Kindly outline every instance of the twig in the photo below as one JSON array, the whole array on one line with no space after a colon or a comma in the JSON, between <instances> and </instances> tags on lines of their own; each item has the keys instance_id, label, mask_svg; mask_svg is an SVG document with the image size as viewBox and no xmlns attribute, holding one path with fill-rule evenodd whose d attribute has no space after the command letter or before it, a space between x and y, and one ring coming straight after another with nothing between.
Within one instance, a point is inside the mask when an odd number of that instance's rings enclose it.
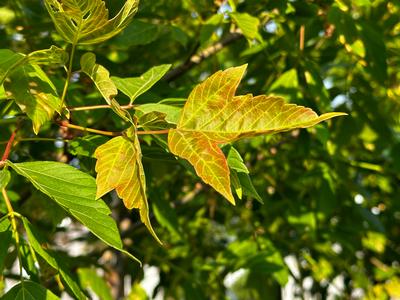
<instances>
[{"instance_id":1,"label":"twig","mask_svg":"<svg viewBox=\"0 0 400 300\"><path fill-rule=\"evenodd\" d=\"M107 136L113 136L111 137L121 136L123 132L113 132L89 128L77 125L71 124L67 121L62 121L58 123L60 127L65 127L85 132L89 132ZM138 136L139 135L156 135L167 134L169 133L169 129L164 129L166 130L148 131L137 131Z\"/></svg>"},{"instance_id":2,"label":"twig","mask_svg":"<svg viewBox=\"0 0 400 300\"><path fill-rule=\"evenodd\" d=\"M9 141L8 139L7 145L2 158L1 161L3 162L7 160L9 156L16 134L19 129L17 126L17 130L16 128L11 135Z\"/></svg>"},{"instance_id":3,"label":"twig","mask_svg":"<svg viewBox=\"0 0 400 300\"><path fill-rule=\"evenodd\" d=\"M120 132L114 132L99 130L85 127L71 124L67 121L63 121L58 124L62 127L65 127L85 132L89 132L107 136L120 136L123 134Z\"/></svg>"},{"instance_id":4,"label":"twig","mask_svg":"<svg viewBox=\"0 0 400 300\"><path fill-rule=\"evenodd\" d=\"M109 105L92 105L94 106L90 106L72 107L68 108L69 111L85 111L92 110L105 109L109 109L113 108ZM124 105L126 106L121 106L122 109L131 109L135 107L135 105Z\"/></svg>"},{"instance_id":5,"label":"twig","mask_svg":"<svg viewBox=\"0 0 400 300\"><path fill-rule=\"evenodd\" d=\"M228 34L224 39L194 55L187 61L181 65L175 68L169 72L165 75L164 79L169 82L174 80L181 76L192 68L211 56L217 53L225 47L234 42L242 38L244 35L238 32L234 32Z\"/></svg>"},{"instance_id":6,"label":"twig","mask_svg":"<svg viewBox=\"0 0 400 300\"><path fill-rule=\"evenodd\" d=\"M59 141L67 142L71 141L67 139L55 138L46 138L34 137L32 138L19 138L15 139L15 142L54 142ZM9 141L0 141L0 145L9 143L7 142Z\"/></svg>"},{"instance_id":7,"label":"twig","mask_svg":"<svg viewBox=\"0 0 400 300\"><path fill-rule=\"evenodd\" d=\"M299 44L300 51L303 51L304 50L305 36L305 27L303 24L300 28L300 46Z\"/></svg>"}]
</instances>

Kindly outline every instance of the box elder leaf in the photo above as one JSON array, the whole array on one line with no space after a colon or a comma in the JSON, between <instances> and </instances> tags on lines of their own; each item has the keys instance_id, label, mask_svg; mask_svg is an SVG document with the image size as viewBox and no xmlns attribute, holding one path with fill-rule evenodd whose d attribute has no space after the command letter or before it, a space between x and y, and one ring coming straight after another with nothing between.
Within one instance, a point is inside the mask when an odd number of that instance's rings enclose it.
<instances>
[{"instance_id":1,"label":"box elder leaf","mask_svg":"<svg viewBox=\"0 0 400 300\"><path fill-rule=\"evenodd\" d=\"M318 116L312 109L292 104L287 104L281 97L267 96L254 96L250 94L242 96L235 96L236 90L245 72L247 65L231 68L224 71L219 71L194 88L185 105L176 129L170 130L168 138L169 147L172 153L189 161L194 167L198 176L206 183L210 185L230 202L236 204L231 189L229 168L225 157L218 145L230 143L240 139L259 135L283 132L298 128L307 128L334 117L344 115L343 113L329 113Z\"/></svg>"},{"instance_id":2,"label":"box elder leaf","mask_svg":"<svg viewBox=\"0 0 400 300\"><path fill-rule=\"evenodd\" d=\"M159 243L161 242L154 231L151 225L149 215L149 207L146 194L146 181L141 159L142 155L139 141L135 129L133 128L128 131L127 136L122 136L114 138L96 149L95 156L97 159L96 168L97 176L96 180L97 186L97 192L96 197L100 198L107 193L115 189L118 195L123 201L125 206L129 209L135 208L139 210L141 220L146 226L150 232Z\"/></svg>"}]
</instances>

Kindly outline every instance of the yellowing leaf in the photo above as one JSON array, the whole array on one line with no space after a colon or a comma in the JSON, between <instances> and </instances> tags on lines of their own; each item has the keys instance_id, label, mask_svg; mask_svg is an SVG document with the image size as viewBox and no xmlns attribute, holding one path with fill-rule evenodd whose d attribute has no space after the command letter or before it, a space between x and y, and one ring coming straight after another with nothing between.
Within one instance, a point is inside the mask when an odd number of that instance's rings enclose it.
<instances>
[{"instance_id":1,"label":"yellowing leaf","mask_svg":"<svg viewBox=\"0 0 400 300\"><path fill-rule=\"evenodd\" d=\"M55 112L61 113L61 101L57 94L56 88L47 76L39 66L27 64L19 67L10 74L4 85L7 92L7 96L11 99L14 99L22 111L26 113L33 123L33 131L37 134L44 123L52 119Z\"/></svg>"},{"instance_id":2,"label":"yellowing leaf","mask_svg":"<svg viewBox=\"0 0 400 300\"><path fill-rule=\"evenodd\" d=\"M102 65L96 64L96 58L95 54L91 53L85 53L81 58L81 62L80 60L82 71L90 77L105 100L111 107L116 114L126 121L132 123L131 117L129 113L125 110L121 108L119 104L114 98L118 93L117 88L114 83L110 78L109 71L104 67Z\"/></svg>"},{"instance_id":3,"label":"yellowing leaf","mask_svg":"<svg viewBox=\"0 0 400 300\"><path fill-rule=\"evenodd\" d=\"M210 185L233 204L235 203L235 201L230 188L229 169L226 159L222 151L218 146L218 143L209 139L206 134L199 132L195 132L176 130L171 130L169 134L168 141L171 152L179 156L188 160L195 168L196 172L202 179L206 183Z\"/></svg>"},{"instance_id":4,"label":"yellowing leaf","mask_svg":"<svg viewBox=\"0 0 400 300\"><path fill-rule=\"evenodd\" d=\"M242 138L265 134L273 134L299 128L306 128L328 119L346 114L340 113L330 113L319 116L311 109L291 104L286 104L281 97L255 96L250 94L243 96L235 96L236 90L246 70L246 65L218 72L196 87L190 95L185 105L176 129L170 130L168 141L171 152L180 157L187 159L194 167L198 176L220 193L233 204L234 200L230 186L230 174L226 159L218 145L229 143Z\"/></svg>"},{"instance_id":5,"label":"yellowing leaf","mask_svg":"<svg viewBox=\"0 0 400 300\"><path fill-rule=\"evenodd\" d=\"M123 136L114 138L96 149L95 156L97 159L96 168L97 176L96 180L97 186L97 198L100 198L107 193L115 189L118 195L123 201L125 205L128 209L139 209L141 220L146 226L157 241L161 243L151 225L149 215L149 208L146 195L146 183L145 176L141 160L142 155L139 141L134 129L132 129L128 132L128 136Z\"/></svg>"},{"instance_id":6,"label":"yellowing leaf","mask_svg":"<svg viewBox=\"0 0 400 300\"><path fill-rule=\"evenodd\" d=\"M72 44L93 44L102 42L109 39L122 31L130 22L136 13L138 8L139 0L127 0L118 14L109 21L109 14L104 1L100 0L45 0L46 7L59 33L63 39Z\"/></svg>"},{"instance_id":7,"label":"yellowing leaf","mask_svg":"<svg viewBox=\"0 0 400 300\"><path fill-rule=\"evenodd\" d=\"M0 85L2 85L7 76L11 73L16 69L23 65L28 63L40 65L47 64L45 65L52 64L64 65L68 58L68 54L62 49L52 45L50 49L38 50L26 55L20 53L16 53L10 50L6 49L0 49Z\"/></svg>"}]
</instances>

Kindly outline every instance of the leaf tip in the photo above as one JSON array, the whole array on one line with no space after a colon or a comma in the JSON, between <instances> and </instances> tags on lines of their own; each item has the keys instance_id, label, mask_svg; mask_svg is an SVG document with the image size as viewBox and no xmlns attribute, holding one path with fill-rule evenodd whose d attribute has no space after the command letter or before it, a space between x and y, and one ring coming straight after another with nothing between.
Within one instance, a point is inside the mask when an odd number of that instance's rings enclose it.
<instances>
[{"instance_id":1,"label":"leaf tip","mask_svg":"<svg viewBox=\"0 0 400 300\"><path fill-rule=\"evenodd\" d=\"M344 116L348 116L349 114L342 112L329 112L331 113L326 113L321 115L320 117L319 115L319 119L322 121L328 120L336 117Z\"/></svg>"},{"instance_id":2,"label":"leaf tip","mask_svg":"<svg viewBox=\"0 0 400 300\"><path fill-rule=\"evenodd\" d=\"M236 203L234 197L232 193L230 193L228 194L223 196L234 206L236 206Z\"/></svg>"}]
</instances>

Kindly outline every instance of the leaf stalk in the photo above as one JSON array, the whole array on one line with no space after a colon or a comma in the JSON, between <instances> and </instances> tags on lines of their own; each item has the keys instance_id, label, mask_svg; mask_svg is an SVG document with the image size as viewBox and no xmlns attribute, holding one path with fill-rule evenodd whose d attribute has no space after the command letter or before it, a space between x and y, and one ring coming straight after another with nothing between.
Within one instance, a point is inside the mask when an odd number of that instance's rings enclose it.
<instances>
[{"instance_id":1,"label":"leaf stalk","mask_svg":"<svg viewBox=\"0 0 400 300\"><path fill-rule=\"evenodd\" d=\"M102 135L115 137L123 135L123 133L121 132L114 132L101 130L90 128L85 127L77 125L71 124L67 121L61 121L60 123L59 121L59 126L81 131L85 132L89 132ZM168 134L170 129L164 129L166 130L146 131L137 131L138 136L139 135L155 135Z\"/></svg>"},{"instance_id":2,"label":"leaf stalk","mask_svg":"<svg viewBox=\"0 0 400 300\"><path fill-rule=\"evenodd\" d=\"M8 214L12 228L14 236L17 249L18 261L19 259L20 279L22 283L24 279L22 272L22 260L20 250L20 237L18 231L17 223L16 221L16 216L21 216L20 214L16 213L13 209L12 205L5 188L3 188L2 191L2 195L6 205L8 212Z\"/></svg>"},{"instance_id":3,"label":"leaf stalk","mask_svg":"<svg viewBox=\"0 0 400 300\"><path fill-rule=\"evenodd\" d=\"M103 109L112 109L111 105L92 105L94 106L90 106L72 107L68 108L68 110L72 112L73 111L85 111ZM121 106L122 109L131 109L135 107L135 105L124 105L126 106Z\"/></svg>"},{"instance_id":4,"label":"leaf stalk","mask_svg":"<svg viewBox=\"0 0 400 300\"><path fill-rule=\"evenodd\" d=\"M70 58L68 67L67 72L67 76L64 87L61 99L61 107L63 107L65 103L66 99L66 97L69 86L72 76L72 72L73 62L76 50L76 43L74 43L73 42L72 47L70 54Z\"/></svg>"},{"instance_id":5,"label":"leaf stalk","mask_svg":"<svg viewBox=\"0 0 400 300\"><path fill-rule=\"evenodd\" d=\"M120 136L123 134L120 132L115 132L100 130L89 128L77 125L71 124L66 121L63 121L58 124L62 127L65 127L85 132L89 132L107 136Z\"/></svg>"}]
</instances>

